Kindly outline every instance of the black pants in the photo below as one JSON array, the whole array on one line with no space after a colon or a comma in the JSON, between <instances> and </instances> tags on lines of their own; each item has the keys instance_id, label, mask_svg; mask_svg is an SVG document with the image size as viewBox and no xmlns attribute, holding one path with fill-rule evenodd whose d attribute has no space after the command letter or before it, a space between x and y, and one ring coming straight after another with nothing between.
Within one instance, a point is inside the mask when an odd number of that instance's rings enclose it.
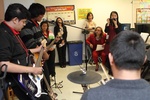
<instances>
[{"instance_id":1,"label":"black pants","mask_svg":"<svg viewBox=\"0 0 150 100\"><path fill-rule=\"evenodd\" d=\"M55 50L51 51L48 51L49 56L50 55L48 60L46 62L48 67L49 75L53 76L51 77L55 76L56 72L55 71Z\"/></svg>"},{"instance_id":2,"label":"black pants","mask_svg":"<svg viewBox=\"0 0 150 100\"><path fill-rule=\"evenodd\" d=\"M43 72L47 80L48 84L50 84L50 80L48 67L46 62L44 62L44 67L43 65L44 72ZM41 84L43 89L47 89L47 87L43 79L41 83L43 84Z\"/></svg>"},{"instance_id":3,"label":"black pants","mask_svg":"<svg viewBox=\"0 0 150 100\"><path fill-rule=\"evenodd\" d=\"M107 54L105 66L108 68L108 74L111 75L112 75L112 72L110 64L108 55Z\"/></svg>"},{"instance_id":4,"label":"black pants","mask_svg":"<svg viewBox=\"0 0 150 100\"><path fill-rule=\"evenodd\" d=\"M64 66L65 65L66 67L66 43L64 46L60 47L59 46L58 44L57 47L58 55L59 59L59 63L60 67Z\"/></svg>"}]
</instances>

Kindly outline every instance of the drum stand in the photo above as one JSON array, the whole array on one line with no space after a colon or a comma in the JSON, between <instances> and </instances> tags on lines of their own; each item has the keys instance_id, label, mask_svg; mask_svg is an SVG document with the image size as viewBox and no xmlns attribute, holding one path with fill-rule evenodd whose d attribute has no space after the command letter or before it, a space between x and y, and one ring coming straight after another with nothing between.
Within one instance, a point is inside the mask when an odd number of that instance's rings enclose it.
<instances>
[{"instance_id":1,"label":"drum stand","mask_svg":"<svg viewBox=\"0 0 150 100\"><path fill-rule=\"evenodd\" d=\"M53 87L56 88L62 93L63 92L59 89L63 87L62 82L64 81L62 81L58 83L56 81L56 77L54 75L54 83L51 87L55 86Z\"/></svg>"},{"instance_id":2,"label":"drum stand","mask_svg":"<svg viewBox=\"0 0 150 100\"><path fill-rule=\"evenodd\" d=\"M83 92L79 92L73 91L73 93L75 93L82 94L88 90L88 86L85 84L81 84L82 88L83 88Z\"/></svg>"}]
</instances>

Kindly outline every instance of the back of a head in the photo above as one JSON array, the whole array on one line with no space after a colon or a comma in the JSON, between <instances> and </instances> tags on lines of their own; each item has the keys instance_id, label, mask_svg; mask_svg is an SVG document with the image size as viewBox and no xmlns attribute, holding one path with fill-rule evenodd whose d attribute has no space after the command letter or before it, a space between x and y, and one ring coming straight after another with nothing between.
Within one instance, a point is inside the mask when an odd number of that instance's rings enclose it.
<instances>
[{"instance_id":1,"label":"back of a head","mask_svg":"<svg viewBox=\"0 0 150 100\"><path fill-rule=\"evenodd\" d=\"M44 15L45 13L45 8L42 4L36 3L32 3L29 8L30 9L28 9L31 14L31 18L35 18L39 16L40 15Z\"/></svg>"},{"instance_id":2,"label":"back of a head","mask_svg":"<svg viewBox=\"0 0 150 100\"><path fill-rule=\"evenodd\" d=\"M5 13L5 21L9 21L16 17L20 20L23 19L29 19L30 18L30 14L28 10L21 4L17 3L13 3L15 4L10 4L7 9Z\"/></svg>"},{"instance_id":3,"label":"back of a head","mask_svg":"<svg viewBox=\"0 0 150 100\"><path fill-rule=\"evenodd\" d=\"M114 62L116 65L118 69L136 70L139 70L143 64L145 59L145 45L143 40L139 34L135 32L127 30L125 31L123 31L118 34L113 40L110 45L110 52L113 56Z\"/></svg>"}]
</instances>

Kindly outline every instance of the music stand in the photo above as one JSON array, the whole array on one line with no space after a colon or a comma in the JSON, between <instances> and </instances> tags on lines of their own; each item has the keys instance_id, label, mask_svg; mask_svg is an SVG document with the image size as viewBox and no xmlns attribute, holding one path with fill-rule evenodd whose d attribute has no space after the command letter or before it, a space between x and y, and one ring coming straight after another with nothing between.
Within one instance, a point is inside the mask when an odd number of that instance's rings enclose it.
<instances>
[{"instance_id":1,"label":"music stand","mask_svg":"<svg viewBox=\"0 0 150 100\"><path fill-rule=\"evenodd\" d=\"M69 74L68 74L67 78L72 82L74 83L81 84L82 87L84 92L88 89L87 86L88 84L92 84L97 82L101 80L102 76L101 78L101 75L93 71L87 71L86 73L82 71L76 71L74 72L73 72ZM77 93L84 94L81 92L77 92L73 91L73 93Z\"/></svg>"},{"instance_id":2,"label":"music stand","mask_svg":"<svg viewBox=\"0 0 150 100\"><path fill-rule=\"evenodd\" d=\"M5 100L8 100L6 92L6 86L5 88L6 85L4 80L6 76L7 72L7 66L8 65L4 64L0 67L0 89L2 90L3 94L0 94L3 96L1 97L0 98L5 98ZM3 73L1 72L3 71L1 71L4 66L5 68L5 69ZM3 74L3 75L2 76L2 74Z\"/></svg>"},{"instance_id":3,"label":"music stand","mask_svg":"<svg viewBox=\"0 0 150 100\"><path fill-rule=\"evenodd\" d=\"M58 89L61 93L63 92L59 89L63 87L62 82L64 81L62 81L58 83L56 81L56 76L54 76L54 84L53 83L52 88L54 86L54 88L58 88Z\"/></svg>"}]
</instances>

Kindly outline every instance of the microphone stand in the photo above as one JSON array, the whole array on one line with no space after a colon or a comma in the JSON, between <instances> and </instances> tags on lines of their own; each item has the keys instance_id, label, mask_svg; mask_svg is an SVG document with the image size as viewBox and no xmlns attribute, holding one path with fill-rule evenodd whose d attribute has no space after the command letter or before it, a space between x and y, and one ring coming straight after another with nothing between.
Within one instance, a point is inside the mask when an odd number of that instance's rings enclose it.
<instances>
[{"instance_id":1,"label":"microphone stand","mask_svg":"<svg viewBox=\"0 0 150 100\"><path fill-rule=\"evenodd\" d=\"M84 70L80 65L80 70L81 70L83 75L86 75L87 71L87 57L86 53L87 55L86 50L87 50L86 41L86 34L90 33L89 32L88 30L75 26L68 24L64 24L64 25L72 27L79 29L81 29L83 34L84 34L84 38L85 50L85 61L86 67L85 65L86 70ZM88 89L86 84L81 84L82 88L83 88L84 92ZM56 22L51 21L47 21L51 24L56 24ZM77 92L73 91L73 93L75 93L84 94L81 92Z\"/></svg>"},{"instance_id":2,"label":"microphone stand","mask_svg":"<svg viewBox=\"0 0 150 100\"><path fill-rule=\"evenodd\" d=\"M65 25L79 29L81 29L83 34L84 34L84 39L85 51L85 67L87 72L87 61L88 63L87 56L87 52L86 39L86 34L90 33L89 32L88 30L75 26L68 24L63 24ZM84 69L80 67L84 75L86 72L82 70Z\"/></svg>"},{"instance_id":3,"label":"microphone stand","mask_svg":"<svg viewBox=\"0 0 150 100\"><path fill-rule=\"evenodd\" d=\"M6 92L7 93L6 89L5 88L5 81L4 80L6 76L7 72L7 66L8 65L4 64L0 67L0 89L2 89L3 93L2 98L5 98L5 100L8 100L7 96ZM2 72L3 71L1 71L4 66L5 68L5 69L2 76L1 77Z\"/></svg>"},{"instance_id":4,"label":"microphone stand","mask_svg":"<svg viewBox=\"0 0 150 100\"><path fill-rule=\"evenodd\" d=\"M88 63L87 56L87 52L86 39L86 34L90 33L89 32L88 30L75 26L68 24L63 24L65 25L79 29L81 29L83 34L84 34L84 38L85 52L85 66L86 70L84 70L80 65L80 70L81 70L83 75L86 75L87 71L87 61ZM87 85L85 84L81 84L82 87L84 92L88 89ZM79 92L73 91L73 93L76 93L83 94L83 92Z\"/></svg>"}]
</instances>

